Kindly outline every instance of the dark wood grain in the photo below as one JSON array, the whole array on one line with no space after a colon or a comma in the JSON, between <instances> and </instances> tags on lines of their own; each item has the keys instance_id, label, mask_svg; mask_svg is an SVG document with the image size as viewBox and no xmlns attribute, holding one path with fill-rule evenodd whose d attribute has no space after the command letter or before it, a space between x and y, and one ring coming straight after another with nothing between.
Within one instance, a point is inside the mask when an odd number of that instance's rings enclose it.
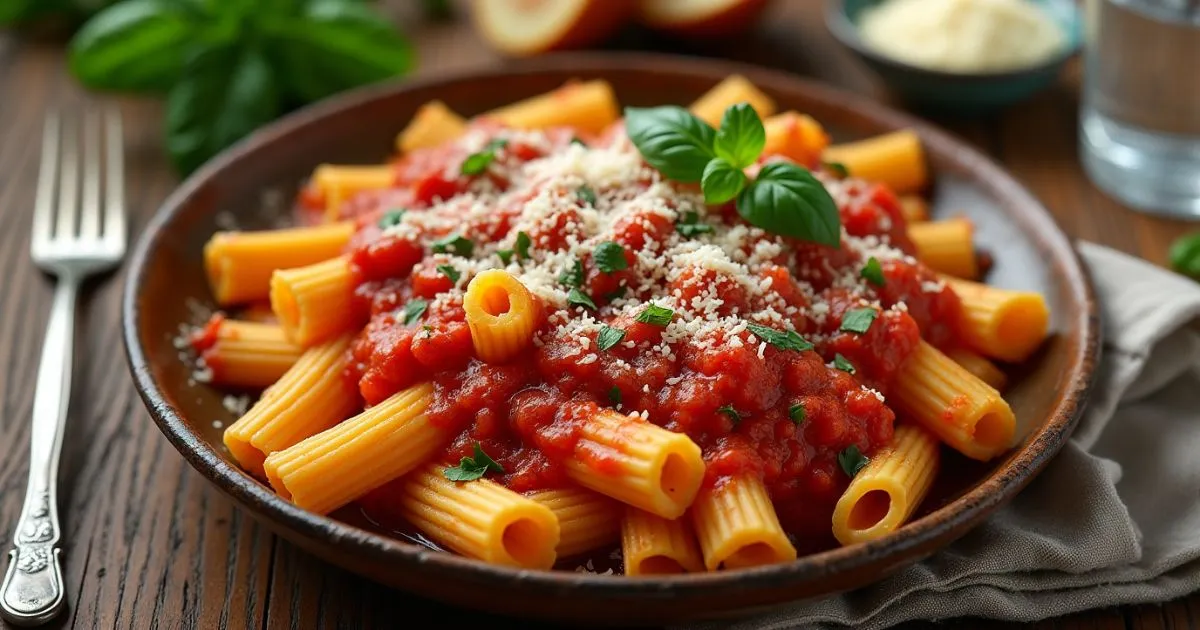
<instances>
[{"instance_id":1,"label":"dark wood grain","mask_svg":"<svg viewBox=\"0 0 1200 630\"><path fill-rule=\"evenodd\" d=\"M335 628L388 627L418 610L444 614L461 623L479 618L389 590L325 564L274 538L189 468L153 426L129 382L116 331L121 274L94 284L81 300L74 399L60 480L68 611L50 627L111 628ZM0 270L0 432L0 539L6 540L19 511L24 486L33 384L52 284L35 270L27 254L41 120L50 107L76 111L98 97L85 97L63 71L61 44L0 34ZM1054 89L998 117L975 121L937 121L998 158L1043 200L1069 235L1103 243L1161 264L1172 238L1197 226L1135 214L1100 193L1084 177L1076 155L1077 68L1072 68ZM888 100L866 71L833 44L819 20L819 2L777 2L753 39L704 48L652 40L633 29L612 45L737 58L813 76L858 93ZM161 152L161 108L154 102L122 101L127 127L128 191L134 229L143 224L176 182ZM411 3L396 3L397 16L418 39L423 75L502 63L472 35L465 21L425 25L411 14ZM1039 629L1191 628L1200 625L1200 594L1171 603L1087 612L1034 625ZM950 627L1009 628L1009 624L963 619ZM488 621L491 628L530 627L514 620ZM946 627L915 622L906 628Z\"/></svg>"}]
</instances>

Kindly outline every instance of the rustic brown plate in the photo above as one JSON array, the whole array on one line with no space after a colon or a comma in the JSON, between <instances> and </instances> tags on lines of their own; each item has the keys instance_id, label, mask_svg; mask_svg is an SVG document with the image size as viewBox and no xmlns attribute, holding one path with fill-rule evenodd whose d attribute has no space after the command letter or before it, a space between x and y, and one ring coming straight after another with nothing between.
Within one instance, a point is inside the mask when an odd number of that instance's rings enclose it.
<instances>
[{"instance_id":1,"label":"rustic brown plate","mask_svg":"<svg viewBox=\"0 0 1200 630\"><path fill-rule=\"evenodd\" d=\"M1098 357L1100 329L1094 297L1086 274L1072 246L1037 200L988 158L928 124L845 93L777 72L721 62L639 54L549 57L492 71L368 88L310 107L266 128L227 151L189 178L165 203L138 241L123 302L126 349L136 384L153 418L175 447L201 472L281 535L326 560L386 584L456 604L511 614L593 622L638 622L675 621L744 612L784 601L817 597L868 584L949 544L1017 494L1065 444L1083 407ZM988 466L964 467L957 476L965 480L943 491L933 510L885 539L805 556L792 563L747 570L655 578L627 578L578 573L515 570L433 551L345 522L299 510L239 469L222 446L219 424L233 421L220 392L194 384L173 343L182 322L195 322L191 307L212 304L202 267L201 248L225 212L233 213L242 227L266 227L287 213L285 199L319 162L373 162L387 156L397 133L422 103L439 98L461 113L472 114L557 87L570 78L604 78L612 83L623 104L687 103L729 73L743 73L785 107L810 113L842 137L863 136L909 126L921 134L937 179L934 197L943 212L965 212L979 224L979 241L996 255L992 283L1043 292L1052 308L1054 334L1044 350L1020 370L1008 397L1027 436L1008 456Z\"/></svg>"}]
</instances>

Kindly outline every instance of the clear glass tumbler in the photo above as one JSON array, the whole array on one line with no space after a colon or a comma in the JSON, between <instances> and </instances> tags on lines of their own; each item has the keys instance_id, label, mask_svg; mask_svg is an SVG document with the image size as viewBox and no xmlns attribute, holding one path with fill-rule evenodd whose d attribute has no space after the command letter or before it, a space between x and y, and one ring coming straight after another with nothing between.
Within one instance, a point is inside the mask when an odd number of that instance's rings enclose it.
<instances>
[{"instance_id":1,"label":"clear glass tumbler","mask_svg":"<svg viewBox=\"0 0 1200 630\"><path fill-rule=\"evenodd\" d=\"M1200 219L1200 0L1087 0L1084 88L1080 124L1080 146L1083 163L1092 181L1104 191L1133 208L1158 213Z\"/></svg>"}]
</instances>

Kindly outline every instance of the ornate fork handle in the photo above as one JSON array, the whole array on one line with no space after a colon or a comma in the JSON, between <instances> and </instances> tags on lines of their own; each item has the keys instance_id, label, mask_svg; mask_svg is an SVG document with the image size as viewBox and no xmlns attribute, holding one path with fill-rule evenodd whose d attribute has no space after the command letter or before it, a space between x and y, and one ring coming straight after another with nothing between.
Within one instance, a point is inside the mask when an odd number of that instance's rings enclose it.
<instances>
[{"instance_id":1,"label":"ornate fork handle","mask_svg":"<svg viewBox=\"0 0 1200 630\"><path fill-rule=\"evenodd\" d=\"M58 545L61 535L57 511L56 478L71 385L74 315L78 278L72 273L60 273L38 371L32 420L29 483L6 575L0 590L0 613L9 622L18 625L38 625L55 616L64 605L64 592Z\"/></svg>"}]
</instances>

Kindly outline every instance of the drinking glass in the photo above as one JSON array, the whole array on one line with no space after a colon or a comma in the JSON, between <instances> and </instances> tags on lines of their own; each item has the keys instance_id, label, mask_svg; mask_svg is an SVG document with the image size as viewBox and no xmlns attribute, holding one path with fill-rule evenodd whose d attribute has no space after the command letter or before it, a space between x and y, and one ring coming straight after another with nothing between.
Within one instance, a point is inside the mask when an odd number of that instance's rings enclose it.
<instances>
[{"instance_id":1,"label":"drinking glass","mask_svg":"<svg viewBox=\"0 0 1200 630\"><path fill-rule=\"evenodd\" d=\"M1084 85L1080 125L1080 146L1083 165L1094 184L1129 206L1150 212L1200 219L1200 0L1087 0Z\"/></svg>"}]
</instances>

